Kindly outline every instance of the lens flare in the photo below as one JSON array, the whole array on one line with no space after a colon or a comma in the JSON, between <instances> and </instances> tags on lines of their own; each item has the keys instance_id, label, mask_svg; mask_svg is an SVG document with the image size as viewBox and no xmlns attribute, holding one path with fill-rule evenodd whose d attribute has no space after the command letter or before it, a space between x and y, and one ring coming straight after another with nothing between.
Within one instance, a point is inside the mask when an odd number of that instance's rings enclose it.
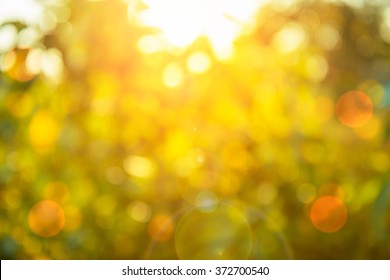
<instances>
[{"instance_id":1,"label":"lens flare","mask_svg":"<svg viewBox=\"0 0 390 280\"><path fill-rule=\"evenodd\" d=\"M206 212L196 209L189 212L181 218L177 227L175 234L175 241L176 251L180 259L247 259L252 249L253 238L250 226L247 220L240 210L234 207L224 205L220 205L214 211Z\"/></svg>"}]
</instances>

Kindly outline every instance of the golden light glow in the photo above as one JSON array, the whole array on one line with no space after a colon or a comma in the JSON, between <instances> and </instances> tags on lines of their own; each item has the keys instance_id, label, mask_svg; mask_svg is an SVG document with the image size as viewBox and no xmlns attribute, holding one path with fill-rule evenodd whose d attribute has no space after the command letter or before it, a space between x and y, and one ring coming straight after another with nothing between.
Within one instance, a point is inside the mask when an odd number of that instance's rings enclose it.
<instances>
[{"instance_id":1,"label":"golden light glow","mask_svg":"<svg viewBox=\"0 0 390 280\"><path fill-rule=\"evenodd\" d=\"M32 49L28 54L26 60L26 68L29 73L37 75L41 72L41 60L43 56L44 52L42 49L36 48L37 49Z\"/></svg>"},{"instance_id":2,"label":"golden light glow","mask_svg":"<svg viewBox=\"0 0 390 280\"><path fill-rule=\"evenodd\" d=\"M145 203L140 201L136 201L134 202L128 206L127 211L130 216L135 220L141 223L144 223L149 221L152 212L150 207Z\"/></svg>"},{"instance_id":3,"label":"golden light glow","mask_svg":"<svg viewBox=\"0 0 390 280\"><path fill-rule=\"evenodd\" d=\"M202 166L205 160L205 157L202 151L198 149L192 149L188 151L186 155L177 160L175 164L175 171L178 176L184 177L188 176L195 170L199 167Z\"/></svg>"},{"instance_id":4,"label":"golden light glow","mask_svg":"<svg viewBox=\"0 0 390 280\"><path fill-rule=\"evenodd\" d=\"M51 114L45 110L41 110L36 113L33 118L29 126L29 139L32 146L39 152L45 152L49 150L54 144L56 142L59 135L59 126L57 122Z\"/></svg>"},{"instance_id":5,"label":"golden light glow","mask_svg":"<svg viewBox=\"0 0 390 280\"><path fill-rule=\"evenodd\" d=\"M16 28L13 24L7 24L0 27L0 36L2 39L0 42L0 53L3 52L9 51L10 50L15 46L17 39L17 32L18 32Z\"/></svg>"},{"instance_id":6,"label":"golden light glow","mask_svg":"<svg viewBox=\"0 0 390 280\"><path fill-rule=\"evenodd\" d=\"M133 19L134 13L135 2L140 2L149 8L139 13L138 19L141 25L153 27L160 29L164 37L171 46L182 48L191 45L199 36L205 36L210 41L213 48L216 53L223 50L230 49L233 42L239 35L253 25L254 15L264 0L248 0L244 1L234 0L216 0L212 1L202 0L168 0L164 1L156 0L139 0L137 1L130 1L129 8L129 19Z\"/></svg>"},{"instance_id":7,"label":"golden light glow","mask_svg":"<svg viewBox=\"0 0 390 280\"><path fill-rule=\"evenodd\" d=\"M0 64L0 71L7 71L11 69L14 65L16 63L17 57L15 52L14 51L10 51L1 57Z\"/></svg>"},{"instance_id":8,"label":"golden light glow","mask_svg":"<svg viewBox=\"0 0 390 280\"><path fill-rule=\"evenodd\" d=\"M323 49L327 50L331 50L335 48L340 40L340 35L335 27L329 24L323 24L325 25L321 25L317 32L314 35L317 41Z\"/></svg>"},{"instance_id":9,"label":"golden light glow","mask_svg":"<svg viewBox=\"0 0 390 280\"><path fill-rule=\"evenodd\" d=\"M199 51L197 51L190 55L187 61L187 66L190 71L195 74L201 74L207 72L211 66L211 62L209 57L206 53Z\"/></svg>"},{"instance_id":10,"label":"golden light glow","mask_svg":"<svg viewBox=\"0 0 390 280\"><path fill-rule=\"evenodd\" d=\"M30 80L34 78L36 74L29 72L26 66L26 59L29 53L29 49L15 49L5 54L0 64L0 71L7 71L10 77L21 82L25 82Z\"/></svg>"},{"instance_id":11,"label":"golden light glow","mask_svg":"<svg viewBox=\"0 0 390 280\"><path fill-rule=\"evenodd\" d=\"M167 87L173 88L177 87L182 84L183 78L183 72L179 65L175 63L171 63L164 68L162 75L162 79L164 83Z\"/></svg>"},{"instance_id":12,"label":"golden light glow","mask_svg":"<svg viewBox=\"0 0 390 280\"><path fill-rule=\"evenodd\" d=\"M0 0L0 102L3 112L0 124L0 210L0 255L7 259L233 259L319 259L389 258L390 199L388 195L390 167L390 140L389 127L390 95L389 62L386 53L390 54L390 8L380 1L356 8L346 3L368 2L361 0L335 0L313 1L291 0L48 0ZM17 17L10 15L20 9L22 15ZM27 3L36 3L38 13Z\"/></svg>"},{"instance_id":13,"label":"golden light glow","mask_svg":"<svg viewBox=\"0 0 390 280\"><path fill-rule=\"evenodd\" d=\"M149 178L153 176L155 171L155 168L153 162L147 158L139 156L129 156L124 160L123 165L126 172L130 175L142 178Z\"/></svg>"},{"instance_id":14,"label":"golden light glow","mask_svg":"<svg viewBox=\"0 0 390 280\"><path fill-rule=\"evenodd\" d=\"M138 48L142 53L149 54L161 51L165 48L163 40L159 37L155 35L146 35L142 37L137 41L137 46Z\"/></svg>"},{"instance_id":15,"label":"golden light glow","mask_svg":"<svg viewBox=\"0 0 390 280\"><path fill-rule=\"evenodd\" d=\"M313 81L318 82L324 79L328 71L328 64L326 60L321 56L312 56L308 58L305 66L306 74L309 79Z\"/></svg>"},{"instance_id":16,"label":"golden light glow","mask_svg":"<svg viewBox=\"0 0 390 280\"><path fill-rule=\"evenodd\" d=\"M310 218L313 225L319 230L323 232L330 233L336 232L340 230L345 224L347 220L348 211L342 200L334 196L324 196L317 199L314 203L311 208L310 214Z\"/></svg>"},{"instance_id":17,"label":"golden light glow","mask_svg":"<svg viewBox=\"0 0 390 280\"><path fill-rule=\"evenodd\" d=\"M302 47L304 44L306 40L306 36L305 32L301 26L297 24L289 24L277 33L273 39L273 44L276 49L281 53L284 54L292 52Z\"/></svg>"},{"instance_id":18,"label":"golden light glow","mask_svg":"<svg viewBox=\"0 0 390 280\"><path fill-rule=\"evenodd\" d=\"M65 224L65 217L63 209L56 203L52 201L48 200L43 200L34 205L29 212L28 217L28 223L31 230L36 234L43 237L53 237L61 232Z\"/></svg>"},{"instance_id":19,"label":"golden light glow","mask_svg":"<svg viewBox=\"0 0 390 280\"><path fill-rule=\"evenodd\" d=\"M62 58L62 54L58 49L52 48L46 51L45 51L41 59L40 64L41 69L46 78L47 78L52 82L56 83L60 82L63 77L64 66L63 63Z\"/></svg>"},{"instance_id":20,"label":"golden light glow","mask_svg":"<svg viewBox=\"0 0 390 280\"><path fill-rule=\"evenodd\" d=\"M364 93L360 91L351 91L342 95L338 100L336 104L336 114L340 121L340 122L349 127L354 127L352 128L360 127L366 124L371 118L373 114L373 105L371 99Z\"/></svg>"}]
</instances>

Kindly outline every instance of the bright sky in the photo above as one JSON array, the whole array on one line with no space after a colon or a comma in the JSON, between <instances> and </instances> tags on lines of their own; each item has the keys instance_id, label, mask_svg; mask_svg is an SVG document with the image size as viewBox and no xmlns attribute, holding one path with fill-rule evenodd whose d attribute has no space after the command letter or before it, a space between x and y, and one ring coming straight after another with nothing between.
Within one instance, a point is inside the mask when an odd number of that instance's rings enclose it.
<instances>
[{"instance_id":1,"label":"bright sky","mask_svg":"<svg viewBox=\"0 0 390 280\"><path fill-rule=\"evenodd\" d=\"M204 0L129 0L129 18L137 17L140 24L146 26L155 27L161 31L161 34L168 44L174 47L184 48L190 45L200 36L208 38L216 54L223 56L230 56L233 41L241 34L249 29L254 25L254 17L259 7L270 0L212 0L214 1ZM137 2L143 2L148 8L136 15L132 9Z\"/></svg>"},{"instance_id":2,"label":"bright sky","mask_svg":"<svg viewBox=\"0 0 390 280\"><path fill-rule=\"evenodd\" d=\"M11 21L20 21L24 22L28 24L38 24L39 20L42 16L44 12L42 4L35 0L0 0L0 24Z\"/></svg>"},{"instance_id":3,"label":"bright sky","mask_svg":"<svg viewBox=\"0 0 390 280\"><path fill-rule=\"evenodd\" d=\"M216 52L221 53L228 50L235 38L251 26L253 17L258 8L271 0L162 0L123 0L129 2L129 8L133 7L133 3L144 2L149 8L142 12L140 17L142 24L159 28L167 41L174 46L181 47L185 47L191 44L200 36L204 36L208 38ZM38 25L45 15L44 5L41 3L51 2L51 0L43 1L41 0L0 0L0 25L6 22L15 21L20 21L30 25ZM361 6L365 0L326 0L330 2L345 2L353 6ZM298 0L276 0L280 3L289 4ZM370 0L370 3L384 3L389 0Z\"/></svg>"}]
</instances>

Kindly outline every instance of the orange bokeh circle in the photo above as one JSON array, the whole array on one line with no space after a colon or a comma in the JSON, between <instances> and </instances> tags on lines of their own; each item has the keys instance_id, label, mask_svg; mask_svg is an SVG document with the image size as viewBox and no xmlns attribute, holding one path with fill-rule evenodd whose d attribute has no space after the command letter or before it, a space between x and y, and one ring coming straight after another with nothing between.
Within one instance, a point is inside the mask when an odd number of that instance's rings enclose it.
<instances>
[{"instance_id":1,"label":"orange bokeh circle","mask_svg":"<svg viewBox=\"0 0 390 280\"><path fill-rule=\"evenodd\" d=\"M371 99L364 93L360 91L349 91L338 98L336 105L336 114L341 123L349 127L355 128L360 127L366 124L371 118L373 114L373 105Z\"/></svg>"},{"instance_id":2,"label":"orange bokeh circle","mask_svg":"<svg viewBox=\"0 0 390 280\"><path fill-rule=\"evenodd\" d=\"M310 218L313 225L319 230L323 232L330 233L339 231L345 224L347 220L348 212L344 202L340 199L334 196L324 196L317 199L313 204L310 211Z\"/></svg>"},{"instance_id":3,"label":"orange bokeh circle","mask_svg":"<svg viewBox=\"0 0 390 280\"><path fill-rule=\"evenodd\" d=\"M52 237L56 235L61 232L64 227L65 223L65 215L63 209L56 203L50 200L42 200L34 205L30 210L28 214L28 223L31 230L36 234L42 237Z\"/></svg>"},{"instance_id":4,"label":"orange bokeh circle","mask_svg":"<svg viewBox=\"0 0 390 280\"><path fill-rule=\"evenodd\" d=\"M156 215L150 222L148 226L148 232L150 237L155 241L160 242L164 242L171 238L174 229L174 225L172 220L169 216L163 215Z\"/></svg>"}]
</instances>

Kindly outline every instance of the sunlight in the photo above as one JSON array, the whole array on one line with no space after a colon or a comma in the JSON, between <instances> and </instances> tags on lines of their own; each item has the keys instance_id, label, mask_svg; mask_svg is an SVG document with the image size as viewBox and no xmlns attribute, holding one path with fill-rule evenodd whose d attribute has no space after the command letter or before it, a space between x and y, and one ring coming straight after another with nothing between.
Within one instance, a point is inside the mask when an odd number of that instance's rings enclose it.
<instances>
[{"instance_id":1,"label":"sunlight","mask_svg":"<svg viewBox=\"0 0 390 280\"><path fill-rule=\"evenodd\" d=\"M0 1L0 25L6 22L19 21L29 24L38 24L43 15L44 11L42 4L37 1L31 0L15 0L11 1Z\"/></svg>"},{"instance_id":2,"label":"sunlight","mask_svg":"<svg viewBox=\"0 0 390 280\"><path fill-rule=\"evenodd\" d=\"M266 0L249 0L245 1L231 0L216 0L212 1L202 0L168 0L164 1L154 0L134 0L129 2L129 18L134 17L134 11L135 3L142 4L148 8L138 12L138 20L141 25L149 27L154 27L160 30L164 38L171 47L184 48L192 44L198 37L203 36L209 40L215 54L221 53L230 54L233 41L241 34L247 31L254 25L254 16L260 6L266 2Z\"/></svg>"}]
</instances>

